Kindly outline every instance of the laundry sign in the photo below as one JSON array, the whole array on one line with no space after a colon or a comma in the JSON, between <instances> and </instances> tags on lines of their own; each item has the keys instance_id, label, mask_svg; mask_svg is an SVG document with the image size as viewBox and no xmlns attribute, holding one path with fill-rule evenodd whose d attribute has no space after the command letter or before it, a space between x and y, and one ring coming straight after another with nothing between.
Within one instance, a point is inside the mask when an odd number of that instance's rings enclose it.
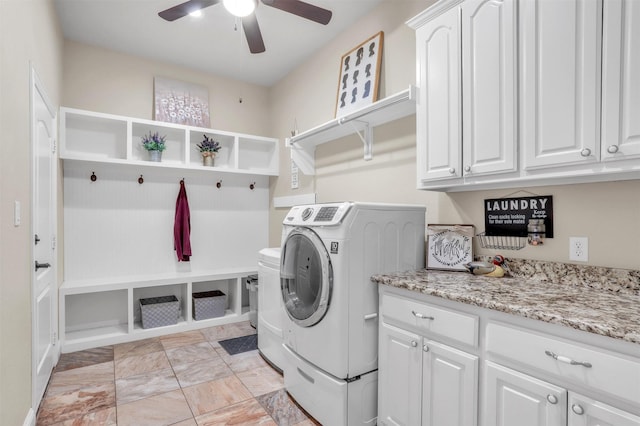
<instances>
[{"instance_id":1,"label":"laundry sign","mask_svg":"<svg viewBox=\"0 0 640 426\"><path fill-rule=\"evenodd\" d=\"M543 219L546 229L546 238L553 238L553 205L552 196L539 196L510 198L484 199L485 223L485 235L492 236L510 236L527 237L527 226L530 219Z\"/></svg>"}]
</instances>

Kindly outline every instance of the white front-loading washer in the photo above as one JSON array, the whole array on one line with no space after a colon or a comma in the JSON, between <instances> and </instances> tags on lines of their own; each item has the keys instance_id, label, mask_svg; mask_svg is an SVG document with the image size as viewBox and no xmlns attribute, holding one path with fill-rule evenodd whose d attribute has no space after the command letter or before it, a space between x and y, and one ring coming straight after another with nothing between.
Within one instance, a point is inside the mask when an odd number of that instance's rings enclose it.
<instances>
[{"instance_id":1,"label":"white front-loading washer","mask_svg":"<svg viewBox=\"0 0 640 426\"><path fill-rule=\"evenodd\" d=\"M286 216L283 225L280 277L285 314L283 327L285 356L284 380L287 391L317 420L326 425L374 425L377 417L378 301L377 287L369 278L375 274L424 268L425 207L419 206L344 202L299 206L293 207Z\"/></svg>"},{"instance_id":2,"label":"white front-loading washer","mask_svg":"<svg viewBox=\"0 0 640 426\"><path fill-rule=\"evenodd\" d=\"M285 314L280 289L280 247L266 248L259 251L258 268L258 325L257 329L258 339L258 349L261 355L275 368L282 371L284 366L283 332L282 328Z\"/></svg>"}]
</instances>

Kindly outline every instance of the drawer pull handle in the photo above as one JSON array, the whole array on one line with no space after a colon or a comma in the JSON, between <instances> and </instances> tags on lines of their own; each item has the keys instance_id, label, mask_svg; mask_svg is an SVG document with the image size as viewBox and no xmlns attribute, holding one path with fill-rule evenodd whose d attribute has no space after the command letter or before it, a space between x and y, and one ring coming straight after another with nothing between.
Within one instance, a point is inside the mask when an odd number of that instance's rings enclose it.
<instances>
[{"instance_id":1,"label":"drawer pull handle","mask_svg":"<svg viewBox=\"0 0 640 426\"><path fill-rule=\"evenodd\" d=\"M412 314L417 318L429 320L433 320L436 319L432 316L428 316L417 312L412 310Z\"/></svg>"},{"instance_id":2,"label":"drawer pull handle","mask_svg":"<svg viewBox=\"0 0 640 426\"><path fill-rule=\"evenodd\" d=\"M578 404L573 404L572 406L572 410L575 414L579 415L583 415L584 414L584 410L582 406Z\"/></svg>"},{"instance_id":3,"label":"drawer pull handle","mask_svg":"<svg viewBox=\"0 0 640 426\"><path fill-rule=\"evenodd\" d=\"M570 358L560 355L558 355L546 349L545 354L553 358L558 361L572 365L579 365L583 366L587 368L591 368L592 364L588 362L576 361Z\"/></svg>"}]
</instances>

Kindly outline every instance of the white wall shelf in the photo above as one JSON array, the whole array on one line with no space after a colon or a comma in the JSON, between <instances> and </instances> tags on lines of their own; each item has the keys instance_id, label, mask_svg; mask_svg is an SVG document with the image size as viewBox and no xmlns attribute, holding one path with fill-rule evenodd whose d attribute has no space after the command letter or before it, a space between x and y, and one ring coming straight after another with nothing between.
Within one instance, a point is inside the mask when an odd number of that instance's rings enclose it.
<instances>
[{"instance_id":1,"label":"white wall shelf","mask_svg":"<svg viewBox=\"0 0 640 426\"><path fill-rule=\"evenodd\" d=\"M221 172L276 176L279 172L278 165L278 139L182 125L94 112L62 107L60 111L60 159L151 167L198 170L205 172ZM140 144L141 137L151 131L166 137L166 149L163 153L162 163L147 161L147 153ZM197 146L202 140L205 134L221 144L221 149L216 155L214 167L204 167Z\"/></svg>"},{"instance_id":2,"label":"white wall shelf","mask_svg":"<svg viewBox=\"0 0 640 426\"><path fill-rule=\"evenodd\" d=\"M229 268L196 273L187 272L182 273L67 281L60 287L60 339L63 352L71 352L99 346L114 344L167 334L209 327L248 319L249 299L245 284L247 277L258 272L255 266L241 268ZM180 300L180 315L176 324L162 327L144 329L141 324L139 302L140 298L161 296L174 295ZM220 317L196 321L193 317L192 293L212 290L221 290L227 297L227 305L224 316Z\"/></svg>"},{"instance_id":3,"label":"white wall shelf","mask_svg":"<svg viewBox=\"0 0 640 426\"><path fill-rule=\"evenodd\" d=\"M370 160L373 156L373 137L372 132L374 127L414 114L416 110L416 92L415 87L411 86L405 90L350 113L327 122L287 139L285 144L291 148L291 157L302 172L308 175L315 175L315 148L319 145L356 133L360 136L364 146L364 160Z\"/></svg>"}]
</instances>

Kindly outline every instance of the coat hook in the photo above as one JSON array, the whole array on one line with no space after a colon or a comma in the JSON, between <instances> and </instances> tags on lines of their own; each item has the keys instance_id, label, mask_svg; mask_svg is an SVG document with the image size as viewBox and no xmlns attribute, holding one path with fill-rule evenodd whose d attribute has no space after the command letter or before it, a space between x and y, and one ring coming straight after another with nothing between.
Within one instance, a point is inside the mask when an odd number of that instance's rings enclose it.
<instances>
[{"instance_id":1,"label":"coat hook","mask_svg":"<svg viewBox=\"0 0 640 426\"><path fill-rule=\"evenodd\" d=\"M249 187L252 191L253 189L254 191L256 183L254 182L250 184Z\"/></svg>"},{"instance_id":2,"label":"coat hook","mask_svg":"<svg viewBox=\"0 0 640 426\"><path fill-rule=\"evenodd\" d=\"M95 172L92 172L92 174L90 178L91 181L94 182L97 180L97 175L96 177Z\"/></svg>"},{"instance_id":3,"label":"coat hook","mask_svg":"<svg viewBox=\"0 0 640 426\"><path fill-rule=\"evenodd\" d=\"M138 179L138 183L140 184L143 184L144 182L143 176L142 173Z\"/></svg>"},{"instance_id":4,"label":"coat hook","mask_svg":"<svg viewBox=\"0 0 640 426\"><path fill-rule=\"evenodd\" d=\"M216 186L218 189L221 188L222 184L222 180L219 180L216 184Z\"/></svg>"}]
</instances>

